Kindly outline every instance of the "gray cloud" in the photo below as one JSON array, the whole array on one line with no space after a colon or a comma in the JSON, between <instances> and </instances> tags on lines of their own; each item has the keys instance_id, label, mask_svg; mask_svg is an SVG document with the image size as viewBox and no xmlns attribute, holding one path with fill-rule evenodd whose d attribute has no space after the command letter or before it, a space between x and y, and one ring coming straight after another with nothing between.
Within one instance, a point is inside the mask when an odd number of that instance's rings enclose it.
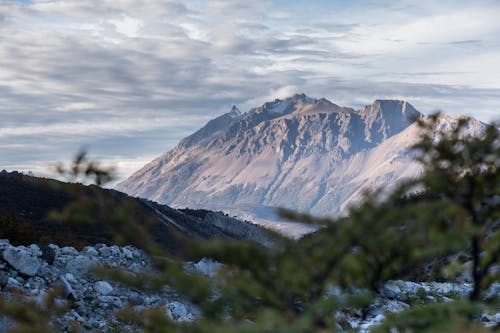
<instances>
[{"instance_id":1,"label":"gray cloud","mask_svg":"<svg viewBox=\"0 0 500 333\"><path fill-rule=\"evenodd\" d=\"M471 39L469 40L458 40L450 42L449 44L457 46L472 47L479 47L483 46L484 42L483 40L477 39Z\"/></svg>"},{"instance_id":2,"label":"gray cloud","mask_svg":"<svg viewBox=\"0 0 500 333\"><path fill-rule=\"evenodd\" d=\"M456 38L453 30L438 38L426 35L422 28L436 24L444 26L455 18L445 5L422 4L407 0L399 4L389 1L384 8L388 21L381 15L381 6L364 6L372 1L346 5L326 4L325 8L276 5L273 1L237 2L231 1L95 0L52 0L23 5L13 2L0 2L0 118L0 167L39 170L50 161L67 159L83 145L106 161L123 161L123 175L148 159L172 147L176 142L211 118L228 110L235 103L245 111L268 98L297 90L318 97L325 96L339 104L358 106L378 98L405 98L424 111L440 108L453 114L469 113L487 121L493 117L500 98L500 85L484 86L475 76L481 70L492 80L494 72L484 67L498 52L498 26L491 28L471 21L463 38ZM476 10L484 21L490 19L483 7L490 2L478 2ZM483 53L457 54L456 46L475 46L466 49ZM470 60L480 56L487 57L478 63Z\"/></svg>"}]
</instances>

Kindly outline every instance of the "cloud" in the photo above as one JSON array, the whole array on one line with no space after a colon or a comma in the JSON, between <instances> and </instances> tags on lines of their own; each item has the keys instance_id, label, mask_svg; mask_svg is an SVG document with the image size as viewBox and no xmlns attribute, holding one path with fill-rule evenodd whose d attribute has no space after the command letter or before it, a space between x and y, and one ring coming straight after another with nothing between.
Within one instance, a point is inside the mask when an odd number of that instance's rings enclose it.
<instances>
[{"instance_id":1,"label":"cloud","mask_svg":"<svg viewBox=\"0 0 500 333\"><path fill-rule=\"evenodd\" d=\"M42 137L47 135L54 136L67 136L76 135L81 137L88 136L96 137L130 133L142 132L159 128L172 127L194 120L189 117L180 117L168 117L168 119L146 118L108 119L101 120L95 119L91 121L62 122L46 124L25 124L20 126L4 127L0 128L0 138L13 138L21 136L33 136Z\"/></svg>"},{"instance_id":2,"label":"cloud","mask_svg":"<svg viewBox=\"0 0 500 333\"><path fill-rule=\"evenodd\" d=\"M479 39L471 39L467 40L458 40L450 42L449 43L449 44L456 45L478 45L483 43L483 41Z\"/></svg>"},{"instance_id":3,"label":"cloud","mask_svg":"<svg viewBox=\"0 0 500 333\"><path fill-rule=\"evenodd\" d=\"M346 106L357 106L377 98L399 98L408 100L425 111L440 108L452 114L469 113L483 120L490 120L495 116L500 97L500 69L496 64L500 50L500 24L495 15L500 6L496 1L411 1L307 2L259 1L243 2L226 1L104 0L52 0L25 2L0 2L0 117L0 147L3 151L0 164L24 168L67 157L81 146L87 144L106 160L135 160L136 156L150 157L170 149L176 142L211 118L227 111L235 103L245 110L270 100L302 91L315 97L324 96ZM38 160L31 153L36 147Z\"/></svg>"}]
</instances>

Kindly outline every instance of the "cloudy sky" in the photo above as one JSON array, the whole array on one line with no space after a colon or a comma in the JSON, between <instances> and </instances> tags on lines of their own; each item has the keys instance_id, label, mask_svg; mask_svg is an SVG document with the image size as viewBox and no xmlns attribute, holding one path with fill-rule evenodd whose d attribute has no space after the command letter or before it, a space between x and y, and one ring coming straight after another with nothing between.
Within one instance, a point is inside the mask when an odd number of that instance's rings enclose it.
<instances>
[{"instance_id":1,"label":"cloudy sky","mask_svg":"<svg viewBox=\"0 0 500 333\"><path fill-rule=\"evenodd\" d=\"M451 115L468 114L487 122L500 117L500 1L496 0L377 0L343 1L327 0L269 1L187 0L181 1L153 0L0 0L0 169L45 172L49 164L56 161L67 161L81 148L86 148L92 156L117 166L123 176L172 147L183 137L200 127L211 118L228 111L235 103L243 112L268 100L302 92L312 97L325 97L338 104L355 107L370 103L377 98L406 99L424 113L439 109Z\"/></svg>"}]
</instances>

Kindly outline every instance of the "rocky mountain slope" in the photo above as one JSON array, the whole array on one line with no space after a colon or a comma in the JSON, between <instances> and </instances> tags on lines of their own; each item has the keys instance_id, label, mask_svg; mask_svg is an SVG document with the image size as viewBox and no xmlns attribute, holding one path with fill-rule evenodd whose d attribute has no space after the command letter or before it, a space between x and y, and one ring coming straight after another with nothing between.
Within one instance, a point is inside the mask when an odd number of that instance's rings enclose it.
<instances>
[{"instance_id":1,"label":"rocky mountain slope","mask_svg":"<svg viewBox=\"0 0 500 333\"><path fill-rule=\"evenodd\" d=\"M417 176L419 169L407 149L418 138L419 130L414 120L423 115L406 101L378 100L359 110L339 106L325 99L313 99L303 94L266 103L243 114L234 107L230 112L211 121L197 132L181 141L175 148L146 165L116 187L120 191L171 205L220 209L257 222L276 221L273 211L273 207L283 207L319 215L338 215L345 211L348 205L360 199L365 189L389 186L404 178ZM443 126L451 126L454 120L447 117L442 117ZM481 122L471 124L471 132L480 130ZM292 229L291 233L304 231Z\"/></svg>"},{"instance_id":2,"label":"rocky mountain slope","mask_svg":"<svg viewBox=\"0 0 500 333\"><path fill-rule=\"evenodd\" d=\"M67 223L53 219L50 215L51 212L60 212L69 204L86 196L90 200L85 203L91 205L99 202L94 196L98 192L107 202L106 211L111 215L120 214L119 208L123 203L132 207L129 213L134 219L134 223L144 223L149 220L148 225L157 242L174 255L181 255L183 251L183 241L201 241L215 237L230 239L243 239L267 244L271 241L268 235L258 226L228 216L222 213L205 210L179 210L147 200L132 198L118 191L102 189L96 187L28 176L15 172L10 173L3 171L0 175L0 232L1 238L7 238L14 244L24 245L33 243L42 244L56 243L62 246L70 246L81 247L97 243L112 244L114 239L105 222L99 220L100 216L92 217L96 219L91 228L88 224ZM91 218L95 212L91 209L86 209Z\"/></svg>"}]
</instances>

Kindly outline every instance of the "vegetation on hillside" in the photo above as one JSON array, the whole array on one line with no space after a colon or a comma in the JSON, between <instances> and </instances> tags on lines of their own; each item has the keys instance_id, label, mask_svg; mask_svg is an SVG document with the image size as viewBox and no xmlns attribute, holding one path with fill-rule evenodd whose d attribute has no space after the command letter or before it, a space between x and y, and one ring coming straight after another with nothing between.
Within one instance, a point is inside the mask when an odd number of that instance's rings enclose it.
<instances>
[{"instance_id":1,"label":"vegetation on hillside","mask_svg":"<svg viewBox=\"0 0 500 333\"><path fill-rule=\"evenodd\" d=\"M0 238L7 238L13 245L28 245L32 244L45 245L52 243L62 246L72 246L76 248L103 243L109 245L117 242L112 227L112 221L130 220L147 228L154 237L154 241L171 255L178 256L184 255L184 244L190 240L203 241L216 236L228 238L238 238L242 232L247 232L248 239L258 240L260 235L267 240L265 230L249 223L230 218L222 213L202 210L176 209L143 199L135 198L114 190L106 189L96 185L85 185L81 183L91 181L95 183L102 183L96 178L103 177L104 171L99 171L97 176L91 176L97 164L81 153L69 168L59 164L58 171L70 182L63 182L52 179L34 177L15 172L0 172Z\"/></svg>"}]
</instances>

